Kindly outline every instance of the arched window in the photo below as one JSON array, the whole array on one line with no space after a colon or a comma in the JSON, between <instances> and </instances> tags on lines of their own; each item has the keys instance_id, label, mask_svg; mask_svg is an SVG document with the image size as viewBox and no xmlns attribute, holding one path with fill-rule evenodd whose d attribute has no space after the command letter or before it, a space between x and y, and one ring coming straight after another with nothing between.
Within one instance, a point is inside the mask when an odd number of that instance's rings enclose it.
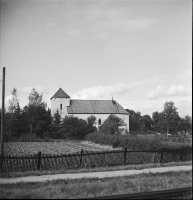
<instances>
[{"instance_id":1,"label":"arched window","mask_svg":"<svg viewBox=\"0 0 193 200\"><path fill-rule=\"evenodd\" d=\"M62 104L60 104L60 108L62 111Z\"/></svg>"},{"instance_id":2,"label":"arched window","mask_svg":"<svg viewBox=\"0 0 193 200\"><path fill-rule=\"evenodd\" d=\"M101 125L101 119L98 120L98 125Z\"/></svg>"}]
</instances>

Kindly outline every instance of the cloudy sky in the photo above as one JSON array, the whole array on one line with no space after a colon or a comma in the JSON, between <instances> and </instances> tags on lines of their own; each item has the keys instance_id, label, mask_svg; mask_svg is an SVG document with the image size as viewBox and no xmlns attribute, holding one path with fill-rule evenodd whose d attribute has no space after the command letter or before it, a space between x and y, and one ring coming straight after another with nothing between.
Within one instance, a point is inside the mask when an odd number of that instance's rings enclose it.
<instances>
[{"instance_id":1,"label":"cloudy sky","mask_svg":"<svg viewBox=\"0 0 193 200\"><path fill-rule=\"evenodd\" d=\"M83 0L1 0L1 25L0 34L1 50L0 54L1 74L2 78L2 68L6 67L6 89L5 93L7 106L13 87L17 88L19 101L22 107L28 103L28 97L32 88L36 88L43 96L49 107L51 106L50 98L60 87L73 99L113 99L126 108L141 112L142 116L148 113L151 117L154 111L162 111L166 101L173 100L181 117L187 114L192 115L192 27L192 0L146 0L128 1L91 0L87 1ZM0 95L2 95L2 87L1 85Z\"/></svg>"}]
</instances>

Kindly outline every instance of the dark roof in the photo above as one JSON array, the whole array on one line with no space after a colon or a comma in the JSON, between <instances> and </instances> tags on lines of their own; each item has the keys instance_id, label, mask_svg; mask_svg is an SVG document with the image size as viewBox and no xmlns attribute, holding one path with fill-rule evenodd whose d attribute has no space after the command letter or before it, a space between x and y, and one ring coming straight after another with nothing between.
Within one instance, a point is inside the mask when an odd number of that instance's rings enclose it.
<instances>
[{"instance_id":1,"label":"dark roof","mask_svg":"<svg viewBox=\"0 0 193 200\"><path fill-rule=\"evenodd\" d=\"M51 99L54 98L70 98L70 96L64 92L60 87L59 89L51 98Z\"/></svg>"},{"instance_id":2,"label":"dark roof","mask_svg":"<svg viewBox=\"0 0 193 200\"><path fill-rule=\"evenodd\" d=\"M75 100L71 99L70 102L70 106L67 107L68 114L100 114L98 113L105 114L125 114L129 115L129 113L120 105L115 101L109 100Z\"/></svg>"}]
</instances>

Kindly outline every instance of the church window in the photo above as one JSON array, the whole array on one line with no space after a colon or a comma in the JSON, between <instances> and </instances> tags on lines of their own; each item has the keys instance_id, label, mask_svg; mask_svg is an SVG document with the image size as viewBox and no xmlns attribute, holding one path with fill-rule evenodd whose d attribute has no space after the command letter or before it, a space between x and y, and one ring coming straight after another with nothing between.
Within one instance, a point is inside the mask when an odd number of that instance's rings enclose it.
<instances>
[{"instance_id":1,"label":"church window","mask_svg":"<svg viewBox=\"0 0 193 200\"><path fill-rule=\"evenodd\" d=\"M60 104L60 108L62 111L62 104Z\"/></svg>"},{"instance_id":2,"label":"church window","mask_svg":"<svg viewBox=\"0 0 193 200\"><path fill-rule=\"evenodd\" d=\"M101 119L98 120L98 125L101 125Z\"/></svg>"}]
</instances>

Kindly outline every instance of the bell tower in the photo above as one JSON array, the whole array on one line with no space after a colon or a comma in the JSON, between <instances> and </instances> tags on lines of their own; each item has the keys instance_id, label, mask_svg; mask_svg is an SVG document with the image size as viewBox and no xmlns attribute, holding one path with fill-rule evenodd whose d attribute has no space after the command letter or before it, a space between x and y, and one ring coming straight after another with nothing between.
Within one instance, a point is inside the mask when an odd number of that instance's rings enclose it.
<instances>
[{"instance_id":1,"label":"bell tower","mask_svg":"<svg viewBox=\"0 0 193 200\"><path fill-rule=\"evenodd\" d=\"M59 112L62 118L63 118L68 114L67 111L67 106L70 106L70 99L71 97L60 88L59 89L51 98L51 114L54 115L54 114L57 110L57 108Z\"/></svg>"}]
</instances>

